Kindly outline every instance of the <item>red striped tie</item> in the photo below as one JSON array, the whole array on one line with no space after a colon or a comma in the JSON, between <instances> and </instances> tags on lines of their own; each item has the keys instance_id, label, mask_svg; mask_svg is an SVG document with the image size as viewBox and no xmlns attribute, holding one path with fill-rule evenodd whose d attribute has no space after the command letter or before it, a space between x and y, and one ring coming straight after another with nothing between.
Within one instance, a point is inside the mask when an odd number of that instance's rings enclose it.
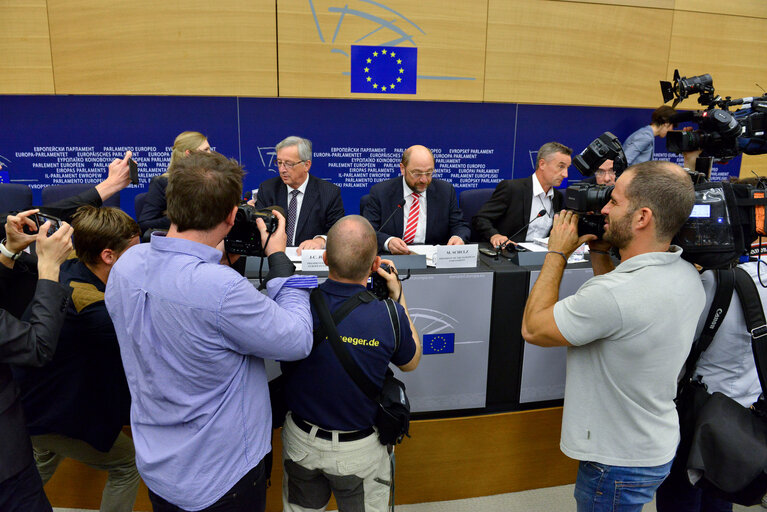
<instances>
[{"instance_id":1,"label":"red striped tie","mask_svg":"<svg viewBox=\"0 0 767 512\"><path fill-rule=\"evenodd\" d=\"M408 245L412 244L414 240L417 227L420 208L419 201L419 193L412 193L413 201L411 205L404 235L403 240Z\"/></svg>"}]
</instances>

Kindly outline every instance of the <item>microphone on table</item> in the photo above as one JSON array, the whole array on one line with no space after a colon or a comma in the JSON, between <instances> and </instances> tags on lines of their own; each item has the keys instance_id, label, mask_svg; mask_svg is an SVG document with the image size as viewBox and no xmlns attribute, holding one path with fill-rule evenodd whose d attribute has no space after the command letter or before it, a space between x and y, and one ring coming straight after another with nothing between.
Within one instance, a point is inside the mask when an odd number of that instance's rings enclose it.
<instances>
[{"instance_id":1,"label":"microphone on table","mask_svg":"<svg viewBox=\"0 0 767 512\"><path fill-rule=\"evenodd\" d=\"M506 249L509 244L514 245L511 240L515 236L520 233L524 230L528 228L530 224L539 218L543 216L549 214L545 208L539 211L535 217L525 224L518 230L509 237L509 239L498 247L497 250L499 253L505 249Z\"/></svg>"},{"instance_id":2,"label":"microphone on table","mask_svg":"<svg viewBox=\"0 0 767 512\"><path fill-rule=\"evenodd\" d=\"M404 197L395 207L393 211L389 216L380 226L376 231L376 235L380 233L383 228L392 218L404 205L406 203L406 199Z\"/></svg>"}]
</instances>

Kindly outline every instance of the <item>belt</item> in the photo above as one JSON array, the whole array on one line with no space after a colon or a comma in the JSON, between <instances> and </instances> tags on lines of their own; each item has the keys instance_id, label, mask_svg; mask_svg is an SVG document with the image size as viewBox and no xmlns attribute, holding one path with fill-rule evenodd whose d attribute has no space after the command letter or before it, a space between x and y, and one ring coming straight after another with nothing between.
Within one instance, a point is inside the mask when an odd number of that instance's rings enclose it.
<instances>
[{"instance_id":1,"label":"belt","mask_svg":"<svg viewBox=\"0 0 767 512\"><path fill-rule=\"evenodd\" d=\"M365 429L351 432L339 432L337 435L340 442L354 441L366 438L375 432L372 426ZM291 417L296 426L305 432L309 434L314 426L292 413ZM316 437L326 440L332 440L333 436L333 432L319 428L317 430Z\"/></svg>"}]
</instances>

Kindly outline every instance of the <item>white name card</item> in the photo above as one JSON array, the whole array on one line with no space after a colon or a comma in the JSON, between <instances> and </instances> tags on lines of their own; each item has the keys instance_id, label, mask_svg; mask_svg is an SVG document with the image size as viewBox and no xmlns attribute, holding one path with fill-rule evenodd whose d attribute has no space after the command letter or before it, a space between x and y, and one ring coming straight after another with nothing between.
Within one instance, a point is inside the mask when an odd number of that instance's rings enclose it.
<instances>
[{"instance_id":1,"label":"white name card","mask_svg":"<svg viewBox=\"0 0 767 512\"><path fill-rule=\"evenodd\" d=\"M434 263L436 268L475 268L477 264L478 244L471 244L469 245L455 245L451 246L443 245L438 246L434 255Z\"/></svg>"},{"instance_id":2,"label":"white name card","mask_svg":"<svg viewBox=\"0 0 767 512\"><path fill-rule=\"evenodd\" d=\"M302 271L328 271L328 268L323 261L322 257L324 250L321 249L317 250L302 250L301 257L301 267Z\"/></svg>"}]
</instances>

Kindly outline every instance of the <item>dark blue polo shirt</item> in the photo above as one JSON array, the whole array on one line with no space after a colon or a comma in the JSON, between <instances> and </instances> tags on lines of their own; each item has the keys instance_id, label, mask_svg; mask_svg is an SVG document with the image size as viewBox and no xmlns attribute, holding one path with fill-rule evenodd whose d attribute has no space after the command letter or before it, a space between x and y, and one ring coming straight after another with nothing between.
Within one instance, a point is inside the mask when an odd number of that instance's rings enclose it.
<instances>
[{"instance_id":1,"label":"dark blue polo shirt","mask_svg":"<svg viewBox=\"0 0 767 512\"><path fill-rule=\"evenodd\" d=\"M328 341L324 340L317 345L306 359L291 363L283 363L282 367L286 380L285 396L289 409L304 419L325 429L346 431L364 429L374 424L377 409L377 405L365 395L348 375L334 353ZM399 316L401 339L400 346L395 354L395 338L390 318L385 304L379 300L356 307L338 326L338 331L352 357L371 380L380 387L390 361L398 366L408 363L415 356L416 346L404 308L396 303ZM329 309L333 312L347 299L364 290L364 286L337 282L329 279L319 286L324 293ZM312 309L315 330L320 325L316 311Z\"/></svg>"}]
</instances>

